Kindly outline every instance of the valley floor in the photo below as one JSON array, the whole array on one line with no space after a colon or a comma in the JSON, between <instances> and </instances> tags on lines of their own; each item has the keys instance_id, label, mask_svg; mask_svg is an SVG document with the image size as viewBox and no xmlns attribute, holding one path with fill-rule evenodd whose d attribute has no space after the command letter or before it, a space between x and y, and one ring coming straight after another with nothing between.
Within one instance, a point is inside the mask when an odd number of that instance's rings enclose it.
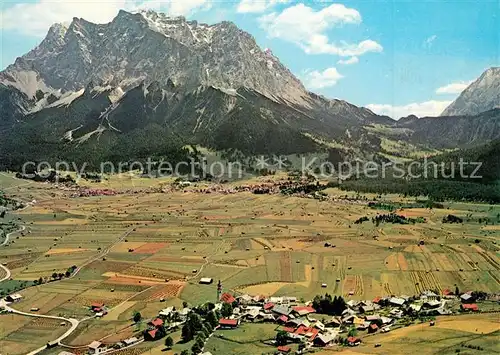
<instances>
[{"instance_id":1,"label":"valley floor","mask_svg":"<svg viewBox=\"0 0 500 355\"><path fill-rule=\"evenodd\" d=\"M42 278L42 284L20 290L23 300L15 305L16 310L28 312L35 306L40 314L80 319L94 315L89 309L92 302L104 303L110 312L101 319L91 319L82 323L62 344L84 348L95 339L110 344L127 338L138 332L130 320L134 312L140 312L145 319L150 319L167 306L181 307L184 301L191 305L217 301L217 281L221 281L224 292L271 296L290 295L306 301L326 292L357 300L394 295L414 295L426 290L458 289L500 293L499 227L477 223L478 218L497 218L500 206L451 203L440 209L405 209L396 212L407 217L424 217L426 222L413 225L353 223L363 216L371 217L388 212L369 208L366 201L344 200L344 191L330 190L326 193L339 198L333 202L280 194L258 195L247 192L231 194L197 192L189 188L183 191L138 193L133 191L158 182L142 179L123 183L115 189L127 189L126 193L111 196L71 197L72 193L51 185L32 183L3 176L0 181L10 195L24 201L37 200L34 205L15 214L27 228L0 249L0 262L12 272L10 284L0 283L4 295L12 293L24 283ZM426 324L396 330L392 333L367 336L362 347L351 349L345 353L413 353L425 344L426 353L452 353L460 343L482 343L494 347L494 331L485 323L498 325L496 313L450 318L431 328ZM9 354L24 354L41 346L64 331L56 325L15 315L1 315L0 349ZM442 218L450 214L469 218L472 222L461 224L442 224ZM207 343L207 349L223 349L231 345L214 336ZM160 353L160 344L154 345L144 343L129 351L135 355L139 349ZM53 274L64 273L74 265L78 268L72 276L53 281ZM252 343L252 350L233 352L242 354L268 351L259 343ZM211 285L198 284L202 277L215 280ZM383 200L402 200L400 196L384 196ZM384 345L376 350L373 345L378 342Z\"/></svg>"}]
</instances>

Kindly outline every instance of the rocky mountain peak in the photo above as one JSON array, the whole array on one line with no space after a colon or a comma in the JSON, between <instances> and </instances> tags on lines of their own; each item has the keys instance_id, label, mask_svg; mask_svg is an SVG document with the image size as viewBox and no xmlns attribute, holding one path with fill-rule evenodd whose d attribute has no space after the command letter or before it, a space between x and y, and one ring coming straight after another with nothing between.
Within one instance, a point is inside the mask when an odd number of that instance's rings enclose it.
<instances>
[{"instance_id":1,"label":"rocky mountain peak","mask_svg":"<svg viewBox=\"0 0 500 355\"><path fill-rule=\"evenodd\" d=\"M170 78L179 87L184 87L188 90L204 85L235 89L246 87L253 89L275 100L284 99L290 102L303 103L307 93L300 81L273 55L260 49L253 37L228 21L212 25L187 20L183 17L171 17L151 10L132 13L121 10L109 24L95 24L80 18L74 18L69 27L58 24L51 27L46 37L39 46L27 54L17 63L5 71L15 80L1 81L31 95L38 90L79 91L92 79L127 90L143 80L147 84L156 80L162 85L167 85ZM29 73L30 81L28 86L24 78Z\"/></svg>"},{"instance_id":2,"label":"rocky mountain peak","mask_svg":"<svg viewBox=\"0 0 500 355\"><path fill-rule=\"evenodd\" d=\"M480 77L461 93L461 95L443 112L441 116L471 116L500 107L500 67L492 67L485 71Z\"/></svg>"}]
</instances>

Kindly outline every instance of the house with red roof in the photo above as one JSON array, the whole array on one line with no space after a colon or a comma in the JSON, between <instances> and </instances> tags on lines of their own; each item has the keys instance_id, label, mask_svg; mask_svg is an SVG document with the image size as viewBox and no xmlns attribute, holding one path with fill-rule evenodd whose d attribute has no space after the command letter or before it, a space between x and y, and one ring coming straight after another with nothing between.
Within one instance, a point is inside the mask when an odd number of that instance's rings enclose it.
<instances>
[{"instance_id":1,"label":"house with red roof","mask_svg":"<svg viewBox=\"0 0 500 355\"><path fill-rule=\"evenodd\" d=\"M235 297L232 295L228 293L223 293L221 296L220 300L225 303L232 304L236 301Z\"/></svg>"},{"instance_id":2,"label":"house with red roof","mask_svg":"<svg viewBox=\"0 0 500 355\"><path fill-rule=\"evenodd\" d=\"M461 307L462 311L471 312L478 312L479 310L478 305L476 304L461 304Z\"/></svg>"},{"instance_id":3,"label":"house with red roof","mask_svg":"<svg viewBox=\"0 0 500 355\"><path fill-rule=\"evenodd\" d=\"M275 306L274 303L270 302L268 303L266 303L263 307L263 308L265 311L269 311Z\"/></svg>"},{"instance_id":4,"label":"house with red roof","mask_svg":"<svg viewBox=\"0 0 500 355\"><path fill-rule=\"evenodd\" d=\"M368 332L371 333L375 333L379 328L377 324L372 323L368 328Z\"/></svg>"},{"instance_id":5,"label":"house with red roof","mask_svg":"<svg viewBox=\"0 0 500 355\"><path fill-rule=\"evenodd\" d=\"M293 333L295 332L295 328L291 327L283 327L283 329L282 330L288 333Z\"/></svg>"},{"instance_id":6,"label":"house with red roof","mask_svg":"<svg viewBox=\"0 0 500 355\"><path fill-rule=\"evenodd\" d=\"M277 323L283 323L283 324L287 322L289 318L285 315L283 315L279 317L277 321L279 322Z\"/></svg>"},{"instance_id":7,"label":"house with red roof","mask_svg":"<svg viewBox=\"0 0 500 355\"><path fill-rule=\"evenodd\" d=\"M319 332L319 329L311 327L307 327L303 325L301 325L295 330L294 334L303 336L307 338L311 341L312 341L315 339Z\"/></svg>"},{"instance_id":8,"label":"house with red roof","mask_svg":"<svg viewBox=\"0 0 500 355\"><path fill-rule=\"evenodd\" d=\"M104 307L104 303L95 302L91 304L91 307L92 311L97 312L101 312L103 307Z\"/></svg>"},{"instance_id":9,"label":"house with red roof","mask_svg":"<svg viewBox=\"0 0 500 355\"><path fill-rule=\"evenodd\" d=\"M152 341L156 340L157 332L158 334L158 329L154 329L147 331L145 335L145 340L149 340Z\"/></svg>"},{"instance_id":10,"label":"house with red roof","mask_svg":"<svg viewBox=\"0 0 500 355\"><path fill-rule=\"evenodd\" d=\"M291 352L291 348L287 346L279 346L277 349L279 353L282 353L287 354Z\"/></svg>"},{"instance_id":11,"label":"house with red roof","mask_svg":"<svg viewBox=\"0 0 500 355\"><path fill-rule=\"evenodd\" d=\"M377 297L373 299L372 302L376 304L377 304L382 300L381 297Z\"/></svg>"},{"instance_id":12,"label":"house with red roof","mask_svg":"<svg viewBox=\"0 0 500 355\"><path fill-rule=\"evenodd\" d=\"M154 326L156 328L164 325L164 321L161 319L159 318L158 318L154 319L154 320L150 322L150 325Z\"/></svg>"},{"instance_id":13,"label":"house with red roof","mask_svg":"<svg viewBox=\"0 0 500 355\"><path fill-rule=\"evenodd\" d=\"M144 334L144 340L149 341L154 341L159 339L165 336L166 332L164 326L164 321L160 318L156 318L154 319L148 323L148 329L144 331L143 336Z\"/></svg>"},{"instance_id":14,"label":"house with red roof","mask_svg":"<svg viewBox=\"0 0 500 355\"><path fill-rule=\"evenodd\" d=\"M453 295L453 292L452 291L448 289L444 289L443 291L442 289L442 294L445 296Z\"/></svg>"},{"instance_id":15,"label":"house with red roof","mask_svg":"<svg viewBox=\"0 0 500 355\"><path fill-rule=\"evenodd\" d=\"M225 329L232 329L237 328L239 324L239 320L235 319L229 319L223 318L219 320L219 324L220 328Z\"/></svg>"},{"instance_id":16,"label":"house with red roof","mask_svg":"<svg viewBox=\"0 0 500 355\"><path fill-rule=\"evenodd\" d=\"M347 342L349 346L356 346L360 345L361 341L359 338L355 337L351 337L353 336L347 338Z\"/></svg>"},{"instance_id":17,"label":"house with red roof","mask_svg":"<svg viewBox=\"0 0 500 355\"><path fill-rule=\"evenodd\" d=\"M292 312L299 316L304 316L311 313L315 313L316 311L313 307L309 306L294 306L296 307L292 307Z\"/></svg>"}]
</instances>

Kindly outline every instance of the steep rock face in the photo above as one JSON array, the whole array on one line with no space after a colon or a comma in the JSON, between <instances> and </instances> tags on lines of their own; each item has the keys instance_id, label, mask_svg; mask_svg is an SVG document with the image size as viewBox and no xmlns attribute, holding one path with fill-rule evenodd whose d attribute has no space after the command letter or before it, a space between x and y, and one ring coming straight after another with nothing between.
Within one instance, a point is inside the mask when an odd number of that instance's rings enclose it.
<instances>
[{"instance_id":1,"label":"steep rock face","mask_svg":"<svg viewBox=\"0 0 500 355\"><path fill-rule=\"evenodd\" d=\"M200 85L211 85L226 88L237 88L243 86L259 91L269 97L280 97L293 102L300 102L307 93L300 81L289 72L270 51L262 51L257 45L253 37L228 21L211 26L182 18L171 18L151 11L136 13L121 11L110 24L95 24L75 17L68 28L57 24L51 27L46 37L39 46L7 68L0 78L4 84L14 86L31 97L38 89L45 91L52 89L64 91L75 91L81 89L91 80L127 89L135 86L142 81L150 82L157 81L164 86L169 78L177 85L189 90Z\"/></svg>"},{"instance_id":2,"label":"steep rock face","mask_svg":"<svg viewBox=\"0 0 500 355\"><path fill-rule=\"evenodd\" d=\"M473 83L468 88L464 90L458 98L443 112L441 116L470 116L479 114L496 108L500 108L500 67L495 67L487 70Z\"/></svg>"}]
</instances>

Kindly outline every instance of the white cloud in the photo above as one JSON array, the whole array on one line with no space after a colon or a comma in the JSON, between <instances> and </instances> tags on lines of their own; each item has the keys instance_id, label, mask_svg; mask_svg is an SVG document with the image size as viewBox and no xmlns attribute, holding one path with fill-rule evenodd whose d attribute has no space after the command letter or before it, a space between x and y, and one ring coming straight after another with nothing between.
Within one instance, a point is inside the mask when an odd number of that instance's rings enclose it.
<instances>
[{"instance_id":1,"label":"white cloud","mask_svg":"<svg viewBox=\"0 0 500 355\"><path fill-rule=\"evenodd\" d=\"M34 3L20 3L7 8L5 5L3 10L0 14L0 29L17 31L28 35L37 36L44 36L49 27L53 24L67 22L71 21L73 17L79 17L92 22L99 23L106 23L111 21L117 14L120 9L131 11L137 10L139 8L148 8L161 9L171 16L184 15L189 15L198 9L205 9L210 6L211 0L170 0L166 1L150 0L115 0L111 1L93 0L40 0Z\"/></svg>"},{"instance_id":2,"label":"white cloud","mask_svg":"<svg viewBox=\"0 0 500 355\"><path fill-rule=\"evenodd\" d=\"M433 35L429 37L425 40L425 44L430 47L435 40L437 39L437 35Z\"/></svg>"},{"instance_id":3,"label":"white cloud","mask_svg":"<svg viewBox=\"0 0 500 355\"><path fill-rule=\"evenodd\" d=\"M165 13L172 16L188 16L199 10L205 11L210 9L212 5L211 0L172 0L168 1L160 1L160 8L165 10ZM148 2L146 0L146 5Z\"/></svg>"},{"instance_id":4,"label":"white cloud","mask_svg":"<svg viewBox=\"0 0 500 355\"><path fill-rule=\"evenodd\" d=\"M261 13L269 9L278 4L283 4L288 3L292 0L243 0L238 4L237 11L239 13Z\"/></svg>"},{"instance_id":5,"label":"white cloud","mask_svg":"<svg viewBox=\"0 0 500 355\"><path fill-rule=\"evenodd\" d=\"M343 76L338 72L336 68L332 67L327 69L322 72L316 70L306 73L305 83L308 88L312 90L317 89L322 89L334 86Z\"/></svg>"},{"instance_id":6,"label":"white cloud","mask_svg":"<svg viewBox=\"0 0 500 355\"><path fill-rule=\"evenodd\" d=\"M436 92L438 94L459 94L467 88L473 81L466 82L464 81L460 81L462 82L457 82L446 85L437 89Z\"/></svg>"},{"instance_id":7,"label":"white cloud","mask_svg":"<svg viewBox=\"0 0 500 355\"><path fill-rule=\"evenodd\" d=\"M326 33L326 31L336 26L346 24L358 24L362 21L360 13L356 10L340 4L334 4L317 11L303 4L298 4L287 8L280 13L272 13L259 18L260 25L267 33L270 38L279 38L294 43L299 46L308 54L330 54L349 57L362 55L368 52L381 52L383 49L381 45L372 40L365 40L356 44L350 44L343 41L336 43L331 43Z\"/></svg>"},{"instance_id":8,"label":"white cloud","mask_svg":"<svg viewBox=\"0 0 500 355\"><path fill-rule=\"evenodd\" d=\"M341 59L337 62L337 64L344 65L348 65L357 64L359 62L359 58L355 56L354 56L350 58L345 60Z\"/></svg>"},{"instance_id":9,"label":"white cloud","mask_svg":"<svg viewBox=\"0 0 500 355\"><path fill-rule=\"evenodd\" d=\"M388 104L370 104L366 106L369 109L378 114L382 115L386 115L391 117L397 119L411 115L415 115L419 117L423 117L432 116L436 117L440 115L453 101L438 101L432 100L428 101L419 103L412 103L407 105L399 106L395 106Z\"/></svg>"}]
</instances>

